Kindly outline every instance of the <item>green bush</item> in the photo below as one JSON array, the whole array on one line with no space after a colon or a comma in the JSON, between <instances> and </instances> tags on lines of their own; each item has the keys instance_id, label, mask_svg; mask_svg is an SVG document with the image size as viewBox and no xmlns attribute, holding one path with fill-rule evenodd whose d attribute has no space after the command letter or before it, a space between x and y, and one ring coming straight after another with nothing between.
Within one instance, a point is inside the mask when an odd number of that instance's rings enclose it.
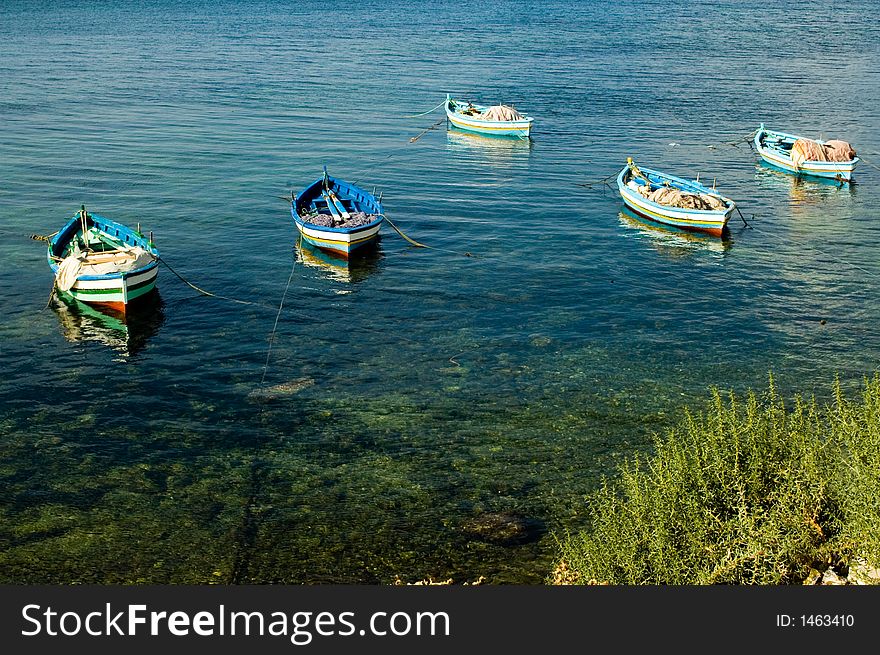
<instances>
[{"instance_id":1,"label":"green bush","mask_svg":"<svg viewBox=\"0 0 880 655\"><path fill-rule=\"evenodd\" d=\"M874 566L880 566L880 380L877 376L866 384L860 402L850 402L844 399L837 387L835 412L830 413L830 429L841 450L831 487L838 504L842 508L844 518L841 525L837 548L844 558L856 556L864 559Z\"/></svg>"},{"instance_id":2,"label":"green bush","mask_svg":"<svg viewBox=\"0 0 880 655\"><path fill-rule=\"evenodd\" d=\"M743 404L731 393L726 400L716 390L709 408L700 415L688 414L681 427L656 440L654 456L625 463L614 483L607 481L590 500L591 531L560 539L561 560L556 574L571 583L650 584L785 584L802 582L812 568L839 558L858 555L876 564L880 550L880 481L880 379L868 380L861 402L847 402L836 385L836 403L821 410L815 401L796 397L788 408L772 386L760 397L751 392Z\"/></svg>"}]
</instances>

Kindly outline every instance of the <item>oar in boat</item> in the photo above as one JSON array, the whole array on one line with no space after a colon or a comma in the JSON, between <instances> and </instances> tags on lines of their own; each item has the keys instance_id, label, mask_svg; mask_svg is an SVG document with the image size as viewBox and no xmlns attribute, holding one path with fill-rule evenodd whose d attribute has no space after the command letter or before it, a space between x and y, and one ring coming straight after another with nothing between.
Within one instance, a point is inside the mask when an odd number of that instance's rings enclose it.
<instances>
[{"instance_id":1,"label":"oar in boat","mask_svg":"<svg viewBox=\"0 0 880 655\"><path fill-rule=\"evenodd\" d=\"M321 195L326 203L331 216L333 220L334 225L344 222L344 220L335 204L331 198L328 190L322 190Z\"/></svg>"},{"instance_id":2,"label":"oar in boat","mask_svg":"<svg viewBox=\"0 0 880 655\"><path fill-rule=\"evenodd\" d=\"M324 166L323 171L324 175L323 180L324 191L322 194L327 200L332 213L335 208L338 211L344 221L350 219L350 215L342 202L331 189L329 183L329 177L326 166Z\"/></svg>"},{"instance_id":3,"label":"oar in boat","mask_svg":"<svg viewBox=\"0 0 880 655\"><path fill-rule=\"evenodd\" d=\"M88 236L88 215L84 206L85 205L81 205L81 210L79 214L83 247L84 251L88 252L91 250L89 245Z\"/></svg>"},{"instance_id":4,"label":"oar in boat","mask_svg":"<svg viewBox=\"0 0 880 655\"><path fill-rule=\"evenodd\" d=\"M345 207L342 201L337 197L333 191L327 190L329 197L339 211L344 221L351 218L351 216Z\"/></svg>"}]
</instances>

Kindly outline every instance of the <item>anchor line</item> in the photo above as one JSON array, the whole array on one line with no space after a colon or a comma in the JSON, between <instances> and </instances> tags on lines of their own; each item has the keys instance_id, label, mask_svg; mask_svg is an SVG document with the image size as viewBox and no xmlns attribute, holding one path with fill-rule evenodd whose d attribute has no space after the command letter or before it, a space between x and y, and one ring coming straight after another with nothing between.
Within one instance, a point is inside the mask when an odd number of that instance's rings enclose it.
<instances>
[{"instance_id":1,"label":"anchor line","mask_svg":"<svg viewBox=\"0 0 880 655\"><path fill-rule=\"evenodd\" d=\"M444 117L435 122L433 125L425 129L420 133L414 137L409 140L410 143L414 143L418 141L424 135L440 126L444 122L448 119L444 115Z\"/></svg>"},{"instance_id":2,"label":"anchor line","mask_svg":"<svg viewBox=\"0 0 880 655\"><path fill-rule=\"evenodd\" d=\"M413 239L407 235L391 221L388 217L383 215L385 221L403 238L412 245L416 247L430 249L468 257L474 257L476 256L469 252L462 252L445 249L427 245Z\"/></svg>"},{"instance_id":3,"label":"anchor line","mask_svg":"<svg viewBox=\"0 0 880 655\"><path fill-rule=\"evenodd\" d=\"M446 99L439 104L433 108L425 112L418 114L413 115L405 116L405 118L415 118L427 115L435 111L446 103Z\"/></svg>"},{"instance_id":4,"label":"anchor line","mask_svg":"<svg viewBox=\"0 0 880 655\"><path fill-rule=\"evenodd\" d=\"M268 341L268 345L265 362L260 382L259 389L262 389L269 366L270 359L279 321L290 286L293 279L298 257L294 256L288 279L277 310L273 326ZM297 245L301 247L302 237L301 233ZM263 407L263 403L260 404L260 414L262 414Z\"/></svg>"},{"instance_id":5,"label":"anchor line","mask_svg":"<svg viewBox=\"0 0 880 655\"><path fill-rule=\"evenodd\" d=\"M266 463L256 452L251 459L249 470L248 494L240 526L232 570L230 572L230 584L238 584L245 578L252 556L252 551L261 520L261 511L255 511L266 474ZM258 390L262 390L270 363L273 346L279 322L298 262L298 257L294 256L287 281L278 306L274 322L269 336L265 362L263 368ZM258 393L259 409L258 419L262 417L266 400Z\"/></svg>"},{"instance_id":6,"label":"anchor line","mask_svg":"<svg viewBox=\"0 0 880 655\"><path fill-rule=\"evenodd\" d=\"M158 260L163 264L177 277L188 286L198 292L199 294L225 300L239 304L260 306L260 303L241 300L234 298L213 293L203 289L194 284L185 278L172 267L163 258L159 257Z\"/></svg>"},{"instance_id":7,"label":"anchor line","mask_svg":"<svg viewBox=\"0 0 880 655\"><path fill-rule=\"evenodd\" d=\"M877 165L868 160L862 155L857 155L861 161L870 166L878 170L880 170L880 166Z\"/></svg>"}]
</instances>

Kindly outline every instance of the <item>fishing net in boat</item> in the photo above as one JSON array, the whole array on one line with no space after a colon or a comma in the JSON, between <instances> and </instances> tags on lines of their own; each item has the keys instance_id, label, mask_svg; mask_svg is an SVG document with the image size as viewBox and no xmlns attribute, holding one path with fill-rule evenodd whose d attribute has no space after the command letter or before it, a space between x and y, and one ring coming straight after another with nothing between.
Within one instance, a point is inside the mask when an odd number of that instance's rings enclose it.
<instances>
[{"instance_id":1,"label":"fishing net in boat","mask_svg":"<svg viewBox=\"0 0 880 655\"><path fill-rule=\"evenodd\" d=\"M523 116L512 107L504 105L498 105L487 108L480 117L485 120L498 121L505 121L522 120Z\"/></svg>"},{"instance_id":2,"label":"fishing net in boat","mask_svg":"<svg viewBox=\"0 0 880 655\"><path fill-rule=\"evenodd\" d=\"M791 151L791 159L795 165L799 165L806 161L827 161L822 145L812 140L800 138L796 140L793 145Z\"/></svg>"},{"instance_id":3,"label":"fishing net in boat","mask_svg":"<svg viewBox=\"0 0 880 655\"><path fill-rule=\"evenodd\" d=\"M323 227L350 228L358 227L369 224L375 221L378 216L374 214L367 214L363 212L352 212L348 220L341 223L334 223L332 216L325 214L317 214L307 215L302 217L303 221L316 226Z\"/></svg>"},{"instance_id":4,"label":"fishing net in boat","mask_svg":"<svg viewBox=\"0 0 880 655\"><path fill-rule=\"evenodd\" d=\"M830 140L825 142L824 147L825 153L829 161L834 162L843 162L850 161L856 157L856 152L852 146L847 142L839 140Z\"/></svg>"},{"instance_id":5,"label":"fishing net in boat","mask_svg":"<svg viewBox=\"0 0 880 655\"><path fill-rule=\"evenodd\" d=\"M795 165L799 165L806 161L837 162L851 161L856 156L856 152L848 142L837 140L830 140L822 144L809 139L800 138L795 141L791 150L791 159Z\"/></svg>"},{"instance_id":6,"label":"fishing net in boat","mask_svg":"<svg viewBox=\"0 0 880 655\"><path fill-rule=\"evenodd\" d=\"M652 192L648 199L662 205L678 208L708 211L718 211L726 208L722 200L708 194L701 194L691 193L668 187L663 187Z\"/></svg>"},{"instance_id":7,"label":"fishing net in boat","mask_svg":"<svg viewBox=\"0 0 880 655\"><path fill-rule=\"evenodd\" d=\"M699 194L687 192L671 187L664 186L656 189L630 181L628 185L645 198L660 205L678 208L706 211L723 211L727 209L726 203L719 198L710 194Z\"/></svg>"}]
</instances>

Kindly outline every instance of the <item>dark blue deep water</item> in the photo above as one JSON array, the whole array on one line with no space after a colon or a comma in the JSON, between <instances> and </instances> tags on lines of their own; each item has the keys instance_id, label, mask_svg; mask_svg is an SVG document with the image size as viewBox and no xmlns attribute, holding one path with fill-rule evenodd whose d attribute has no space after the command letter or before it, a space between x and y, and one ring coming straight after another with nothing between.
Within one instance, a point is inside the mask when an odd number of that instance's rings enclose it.
<instances>
[{"instance_id":1,"label":"dark blue deep water","mask_svg":"<svg viewBox=\"0 0 880 655\"><path fill-rule=\"evenodd\" d=\"M827 395L836 373L851 392L880 362L880 223L876 199L880 170L863 162L851 187L799 180L759 165L749 147L709 146L737 140L760 124L814 137L844 137L874 166L880 161L880 31L874 2L689 2L248 2L1 2L0 14L0 582L409 582L425 578L536 584L546 578L554 562L556 537L585 526L585 495L626 456L649 450L652 435L676 424L686 406L699 407L713 386L740 391L765 387L771 370L780 389ZM48 299L51 282L43 245L28 237L54 232L83 203L95 212L152 232L164 259L195 285L250 305L199 295L162 268L157 298L125 324ZM334 175L382 190L388 217L433 250L416 250L386 226L377 250L347 271L299 250L283 195L316 179L324 163ZM694 238L644 225L625 214L615 192L578 185L616 173L629 155L646 166L717 181L719 189L738 201L753 230L734 217L729 240ZM446 130L445 123L410 143L443 114L407 118L441 103L447 91L479 101L513 103L536 118L532 141L499 140ZM276 313L295 260L293 275L265 366Z\"/></svg>"}]
</instances>

